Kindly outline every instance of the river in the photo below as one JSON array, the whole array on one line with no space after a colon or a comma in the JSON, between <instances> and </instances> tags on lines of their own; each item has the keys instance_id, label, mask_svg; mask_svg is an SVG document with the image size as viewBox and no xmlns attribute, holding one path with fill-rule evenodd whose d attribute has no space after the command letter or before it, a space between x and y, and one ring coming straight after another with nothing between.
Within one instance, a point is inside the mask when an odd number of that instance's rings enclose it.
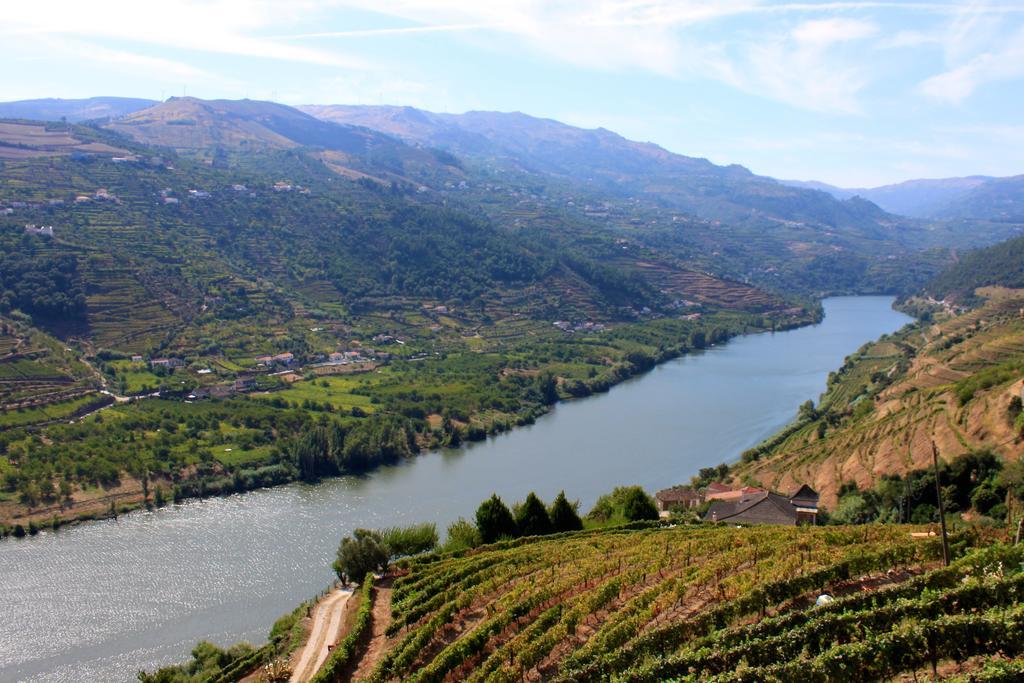
<instances>
[{"instance_id":1,"label":"river","mask_svg":"<svg viewBox=\"0 0 1024 683\"><path fill-rule=\"evenodd\" d=\"M827 374L863 343L899 328L911 319L891 309L892 297L837 297L825 300L822 324L779 333L752 335L666 363L601 395L562 404L534 425L458 449L428 454L363 477L343 477L312 485L296 484L221 498L192 501L152 513L140 512L23 539L0 542L0 681L130 681L137 670L185 660L195 642L205 638L222 645L244 640L263 642L273 621L325 587L332 579L330 563L340 538L358 527L378 527L434 520L441 531L458 516L470 517L480 501L497 491L509 504L533 489L547 501L562 489L586 511L601 494L620 484L639 484L651 491L688 480L700 468L731 460L792 420L800 403L823 392Z\"/></svg>"}]
</instances>

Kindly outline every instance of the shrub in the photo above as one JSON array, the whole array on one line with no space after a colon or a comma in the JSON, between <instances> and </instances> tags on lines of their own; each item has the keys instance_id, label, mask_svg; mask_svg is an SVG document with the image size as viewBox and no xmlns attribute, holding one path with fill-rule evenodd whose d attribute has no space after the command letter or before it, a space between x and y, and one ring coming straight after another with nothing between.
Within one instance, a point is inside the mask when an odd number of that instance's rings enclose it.
<instances>
[{"instance_id":1,"label":"shrub","mask_svg":"<svg viewBox=\"0 0 1024 683\"><path fill-rule=\"evenodd\" d=\"M447 537L443 549L446 552L454 552L466 550L474 548L482 544L482 539L479 531L475 525L469 521L463 518L459 518L448 527L447 532Z\"/></svg>"}]
</instances>

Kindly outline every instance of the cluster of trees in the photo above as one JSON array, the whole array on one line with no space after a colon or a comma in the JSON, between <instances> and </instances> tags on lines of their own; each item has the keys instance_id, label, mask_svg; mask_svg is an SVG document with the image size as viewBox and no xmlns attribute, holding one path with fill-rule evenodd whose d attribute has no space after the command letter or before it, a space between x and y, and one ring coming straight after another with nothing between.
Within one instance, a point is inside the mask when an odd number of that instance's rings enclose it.
<instances>
[{"instance_id":1,"label":"cluster of trees","mask_svg":"<svg viewBox=\"0 0 1024 683\"><path fill-rule=\"evenodd\" d=\"M389 563L399 558L430 551L438 546L438 535L434 524L425 523L403 527L394 527L380 531L356 529L352 535L341 540L333 567L340 580L347 583L360 580L368 573L384 571Z\"/></svg>"},{"instance_id":2,"label":"cluster of trees","mask_svg":"<svg viewBox=\"0 0 1024 683\"><path fill-rule=\"evenodd\" d=\"M490 543L500 540L528 536L542 535L583 529L583 524L576 510L577 504L568 501L563 491L558 494L549 509L534 492L530 492L523 502L515 504L511 510L496 493L478 507L475 515L476 529L481 543Z\"/></svg>"},{"instance_id":3,"label":"cluster of trees","mask_svg":"<svg viewBox=\"0 0 1024 683\"><path fill-rule=\"evenodd\" d=\"M593 508L587 515L588 519L600 524L625 523L647 520L658 520L659 514L655 501L639 486L623 486L614 488L611 493L600 496Z\"/></svg>"},{"instance_id":4,"label":"cluster of trees","mask_svg":"<svg viewBox=\"0 0 1024 683\"><path fill-rule=\"evenodd\" d=\"M31 316L39 322L79 320L84 319L86 307L85 289L78 271L78 260L73 254L58 252L49 247L50 238L29 235L12 228L2 228L0 232L0 312L5 314L17 309Z\"/></svg>"},{"instance_id":5,"label":"cluster of trees","mask_svg":"<svg viewBox=\"0 0 1024 683\"><path fill-rule=\"evenodd\" d=\"M982 450L963 455L950 462L941 463L939 470L939 482L942 488L944 506L947 513L957 513L970 510L998 521L1005 520L1009 514L1008 503L1024 500L1024 467L1019 463L1004 464L992 451ZM830 522L840 524L856 524L873 522L914 523L928 523L939 519L934 474L930 469L914 470L903 477L898 475L884 476L872 489L859 490L855 483L847 483L841 490L838 504L830 516Z\"/></svg>"},{"instance_id":6,"label":"cluster of trees","mask_svg":"<svg viewBox=\"0 0 1024 683\"><path fill-rule=\"evenodd\" d=\"M978 300L974 294L975 288L998 284L1002 286L1015 288L1024 287L1024 237L1018 237L989 247L975 250L961 256L956 263L943 271L928 283L925 290L937 299L952 298L966 304L974 303Z\"/></svg>"},{"instance_id":7,"label":"cluster of trees","mask_svg":"<svg viewBox=\"0 0 1024 683\"><path fill-rule=\"evenodd\" d=\"M374 415L347 427L336 421L323 420L304 429L294 441L291 451L292 459L303 480L314 481L323 476L334 476L342 473L365 471L381 464L393 463L404 457L412 456L418 449L416 442L414 424L409 420L397 415Z\"/></svg>"},{"instance_id":8,"label":"cluster of trees","mask_svg":"<svg viewBox=\"0 0 1024 683\"><path fill-rule=\"evenodd\" d=\"M578 512L578 503L568 499L562 490L548 506L533 492L510 508L496 493L479 505L472 521L461 518L448 527L446 540L440 550L448 552L460 551L503 540L582 530L585 525ZM333 567L342 581L358 580L370 571L383 571L394 559L438 549L438 537L434 524L421 524L408 527L396 527L380 531L359 529L341 541ZM639 486L616 487L612 492L599 498L593 510L587 515L588 523L597 526L658 519L658 511L652 498Z\"/></svg>"}]
</instances>

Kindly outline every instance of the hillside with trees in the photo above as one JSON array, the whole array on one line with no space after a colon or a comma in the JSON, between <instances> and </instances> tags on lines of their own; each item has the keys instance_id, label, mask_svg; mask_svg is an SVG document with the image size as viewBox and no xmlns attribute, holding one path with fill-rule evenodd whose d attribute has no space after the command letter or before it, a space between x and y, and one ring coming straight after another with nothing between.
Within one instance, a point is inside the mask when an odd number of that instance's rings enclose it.
<instances>
[{"instance_id":1,"label":"hillside with trees","mask_svg":"<svg viewBox=\"0 0 1024 683\"><path fill-rule=\"evenodd\" d=\"M962 254L956 263L945 270L928 283L925 288L926 293L937 299L949 299L958 303L975 303L979 300L975 293L978 288L996 285L1013 288L1024 288L1024 237Z\"/></svg>"}]
</instances>

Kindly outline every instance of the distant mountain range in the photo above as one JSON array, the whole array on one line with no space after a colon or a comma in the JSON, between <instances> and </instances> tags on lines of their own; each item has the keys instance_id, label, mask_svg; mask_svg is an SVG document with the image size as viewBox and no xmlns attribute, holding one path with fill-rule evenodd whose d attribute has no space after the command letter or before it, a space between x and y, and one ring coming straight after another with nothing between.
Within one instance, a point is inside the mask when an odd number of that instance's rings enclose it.
<instances>
[{"instance_id":1,"label":"distant mountain range","mask_svg":"<svg viewBox=\"0 0 1024 683\"><path fill-rule=\"evenodd\" d=\"M786 180L780 181L790 186L824 191L841 200L859 196L872 202L890 213L926 219L975 219L1019 222L1024 220L1024 176L1001 178L986 176L969 176L953 178L908 180L904 182L871 188L842 188L816 181L802 181Z\"/></svg>"},{"instance_id":2,"label":"distant mountain range","mask_svg":"<svg viewBox=\"0 0 1024 683\"><path fill-rule=\"evenodd\" d=\"M863 200L836 201L827 195L781 184L770 178L755 175L740 165L718 166L706 160L672 153L652 143L632 141L604 128L589 130L516 112L510 113L474 111L463 114L439 114L409 107L320 105L298 108L321 119L378 130L414 144L434 147L496 167L567 179L603 193L654 199L660 204L706 218L742 223L784 220L831 226L859 226L888 220L883 211Z\"/></svg>"},{"instance_id":3,"label":"distant mountain range","mask_svg":"<svg viewBox=\"0 0 1024 683\"><path fill-rule=\"evenodd\" d=\"M296 108L268 102L173 98L163 103L141 98L97 97L81 99L42 99L0 103L0 118L82 121L111 119L110 127L144 143L187 149L264 147L274 149L315 146L350 155L377 144L395 151L395 146L367 132L372 130L417 146L440 149L501 168L573 179L600 191L631 195L657 195L658 201L700 216L735 222L767 216L837 226L863 225L865 221L886 220L884 213L929 220L975 220L1024 223L1024 176L1001 178L986 176L912 180L871 188L844 188L816 181L778 180L755 175L740 165L717 166L706 160L672 153L654 144L631 141L603 128L587 130L519 113L476 111L459 114L436 113L405 106L309 105ZM818 190L839 201L838 205L822 197L794 190ZM342 124L343 129L326 126L324 122Z\"/></svg>"},{"instance_id":4,"label":"distant mountain range","mask_svg":"<svg viewBox=\"0 0 1024 683\"><path fill-rule=\"evenodd\" d=\"M526 230L532 243L552 240L575 249L601 235L601 249L586 248L591 256L641 277L657 290L673 291L676 268L780 293L894 292L926 281L948 258L943 249L982 246L1020 233L1024 220L1015 221L1018 193L1012 183L978 178L962 197L957 221L910 218L887 212L860 192L789 184L755 174L740 165L718 166L705 159L672 153L652 143L632 141L605 129L585 129L516 112L434 113L409 107L325 105L298 107L252 100L205 100L183 97L160 102L106 98L0 103L0 117L34 115L47 121L85 119L109 147L128 141L155 151L165 149L220 168L265 173L289 157L314 163L316 170L358 181L367 180L485 218L505 230ZM26 142L15 134L3 143L9 157L38 153L21 147ZM983 191L998 196L979 199Z\"/></svg>"},{"instance_id":5,"label":"distant mountain range","mask_svg":"<svg viewBox=\"0 0 1024 683\"><path fill-rule=\"evenodd\" d=\"M73 123L91 120L120 117L135 111L157 104L157 101L137 98L113 97L94 97L81 99L69 99L51 98L27 100L0 103L0 118L8 118L53 121L66 120Z\"/></svg>"}]
</instances>

